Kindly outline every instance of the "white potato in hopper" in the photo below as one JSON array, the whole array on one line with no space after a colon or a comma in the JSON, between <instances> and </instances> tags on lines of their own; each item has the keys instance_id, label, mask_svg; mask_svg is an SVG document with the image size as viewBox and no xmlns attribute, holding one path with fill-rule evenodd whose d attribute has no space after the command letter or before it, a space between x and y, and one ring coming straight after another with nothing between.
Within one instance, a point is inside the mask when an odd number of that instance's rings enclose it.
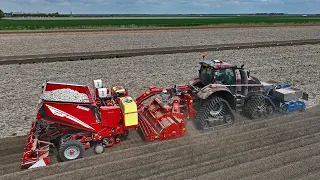
<instances>
[{"instance_id":1,"label":"white potato in hopper","mask_svg":"<svg viewBox=\"0 0 320 180\"><path fill-rule=\"evenodd\" d=\"M86 94L80 93L77 91L73 90L69 88L67 89L59 89L51 91L45 91L42 96L42 98L43 100L52 101L73 102L89 102L88 97Z\"/></svg>"}]
</instances>

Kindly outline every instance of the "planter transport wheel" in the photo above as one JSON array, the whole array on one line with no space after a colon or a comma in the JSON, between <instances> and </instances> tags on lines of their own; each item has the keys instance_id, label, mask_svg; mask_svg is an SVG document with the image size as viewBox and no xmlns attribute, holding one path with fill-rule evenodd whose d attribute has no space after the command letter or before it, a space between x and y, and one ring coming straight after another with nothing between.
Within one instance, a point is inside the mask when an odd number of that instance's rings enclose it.
<instances>
[{"instance_id":1,"label":"planter transport wheel","mask_svg":"<svg viewBox=\"0 0 320 180\"><path fill-rule=\"evenodd\" d=\"M67 161L82 158L84 154L85 149L83 145L80 141L73 140L69 140L67 141L61 145L59 149L58 154L60 157L61 161Z\"/></svg>"}]
</instances>

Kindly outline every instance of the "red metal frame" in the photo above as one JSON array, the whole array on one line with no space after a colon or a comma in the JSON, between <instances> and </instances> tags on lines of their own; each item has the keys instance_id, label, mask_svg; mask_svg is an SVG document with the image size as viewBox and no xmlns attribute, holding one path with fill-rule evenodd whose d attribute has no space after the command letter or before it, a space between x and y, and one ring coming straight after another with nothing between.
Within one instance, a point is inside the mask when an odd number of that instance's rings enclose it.
<instances>
[{"instance_id":1,"label":"red metal frame","mask_svg":"<svg viewBox=\"0 0 320 180\"><path fill-rule=\"evenodd\" d=\"M150 91L145 91L138 96L136 100L138 106L139 126L145 137L147 141L153 141L157 139L161 141L180 137L184 136L186 130L184 121L186 117L193 118L195 117L195 111L193 107L193 99L191 95L191 88L188 84L184 86L179 86L175 88L160 88L158 89L154 86L150 86ZM176 94L172 94L172 102L168 103L163 102L155 95L157 95L164 91L165 89L169 94L175 92L173 91L177 90L181 93ZM146 105L142 103L149 99L152 99L152 101Z\"/></svg>"},{"instance_id":2,"label":"red metal frame","mask_svg":"<svg viewBox=\"0 0 320 180\"><path fill-rule=\"evenodd\" d=\"M49 154L49 146L53 144L51 143L40 140L43 139L37 135L36 134L36 121L32 122L32 123L30 131L26 141L26 147L25 145L23 156L21 165L24 166L29 167L31 166L41 159L46 158L47 158ZM50 164L50 160L48 157L48 159Z\"/></svg>"}]
</instances>

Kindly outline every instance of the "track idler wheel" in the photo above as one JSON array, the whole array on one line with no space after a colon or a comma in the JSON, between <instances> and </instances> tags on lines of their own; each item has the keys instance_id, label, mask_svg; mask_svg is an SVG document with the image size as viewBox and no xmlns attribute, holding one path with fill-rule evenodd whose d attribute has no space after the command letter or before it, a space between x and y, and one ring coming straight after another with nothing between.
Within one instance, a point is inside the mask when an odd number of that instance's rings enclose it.
<instances>
[{"instance_id":1,"label":"track idler wheel","mask_svg":"<svg viewBox=\"0 0 320 180\"><path fill-rule=\"evenodd\" d=\"M274 117L279 111L279 106L281 106L277 103L274 103L268 98L265 99L266 103L265 101L266 105L266 115L269 117Z\"/></svg>"},{"instance_id":2,"label":"track idler wheel","mask_svg":"<svg viewBox=\"0 0 320 180\"><path fill-rule=\"evenodd\" d=\"M234 119L234 116L228 102L222 98L220 97L214 96L209 99L205 100L205 101L197 113L196 118L196 122L199 128L202 129L207 129L212 128L218 126L228 125L233 123Z\"/></svg>"},{"instance_id":3,"label":"track idler wheel","mask_svg":"<svg viewBox=\"0 0 320 180\"><path fill-rule=\"evenodd\" d=\"M266 113L267 115L272 117L273 116L275 115L276 111L274 106L268 105L267 105L266 109Z\"/></svg>"},{"instance_id":4,"label":"track idler wheel","mask_svg":"<svg viewBox=\"0 0 320 180\"><path fill-rule=\"evenodd\" d=\"M248 115L251 119L255 119L260 117L264 117L267 113L267 109L266 108L267 106L265 101L265 97L262 95L252 95L248 100L246 106L247 113Z\"/></svg>"},{"instance_id":5,"label":"track idler wheel","mask_svg":"<svg viewBox=\"0 0 320 180\"><path fill-rule=\"evenodd\" d=\"M74 140L69 140L65 142L60 146L60 147L58 151L58 155L60 160L63 161L68 161L78 159L83 157L85 150L84 146L83 145L80 141Z\"/></svg>"}]
</instances>

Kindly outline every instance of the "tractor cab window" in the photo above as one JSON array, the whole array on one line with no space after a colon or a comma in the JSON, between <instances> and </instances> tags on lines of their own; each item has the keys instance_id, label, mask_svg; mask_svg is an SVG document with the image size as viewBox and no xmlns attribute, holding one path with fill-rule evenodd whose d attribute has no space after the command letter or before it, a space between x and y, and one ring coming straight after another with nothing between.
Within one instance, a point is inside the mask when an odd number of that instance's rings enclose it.
<instances>
[{"instance_id":1,"label":"tractor cab window","mask_svg":"<svg viewBox=\"0 0 320 180\"><path fill-rule=\"evenodd\" d=\"M233 69L216 69L214 75L214 79L215 83L222 84L230 85L234 85L235 83L236 78Z\"/></svg>"},{"instance_id":2,"label":"tractor cab window","mask_svg":"<svg viewBox=\"0 0 320 180\"><path fill-rule=\"evenodd\" d=\"M201 66L201 69L199 71L199 77L202 83L202 84L207 85L211 83L212 83L213 79L213 69L209 67L203 66Z\"/></svg>"},{"instance_id":3,"label":"tractor cab window","mask_svg":"<svg viewBox=\"0 0 320 180\"><path fill-rule=\"evenodd\" d=\"M236 84L236 77L235 73L233 69L229 68L230 69L215 69L214 76L214 82L217 84L234 85ZM235 87L229 87L229 89L233 92L235 91Z\"/></svg>"}]
</instances>

